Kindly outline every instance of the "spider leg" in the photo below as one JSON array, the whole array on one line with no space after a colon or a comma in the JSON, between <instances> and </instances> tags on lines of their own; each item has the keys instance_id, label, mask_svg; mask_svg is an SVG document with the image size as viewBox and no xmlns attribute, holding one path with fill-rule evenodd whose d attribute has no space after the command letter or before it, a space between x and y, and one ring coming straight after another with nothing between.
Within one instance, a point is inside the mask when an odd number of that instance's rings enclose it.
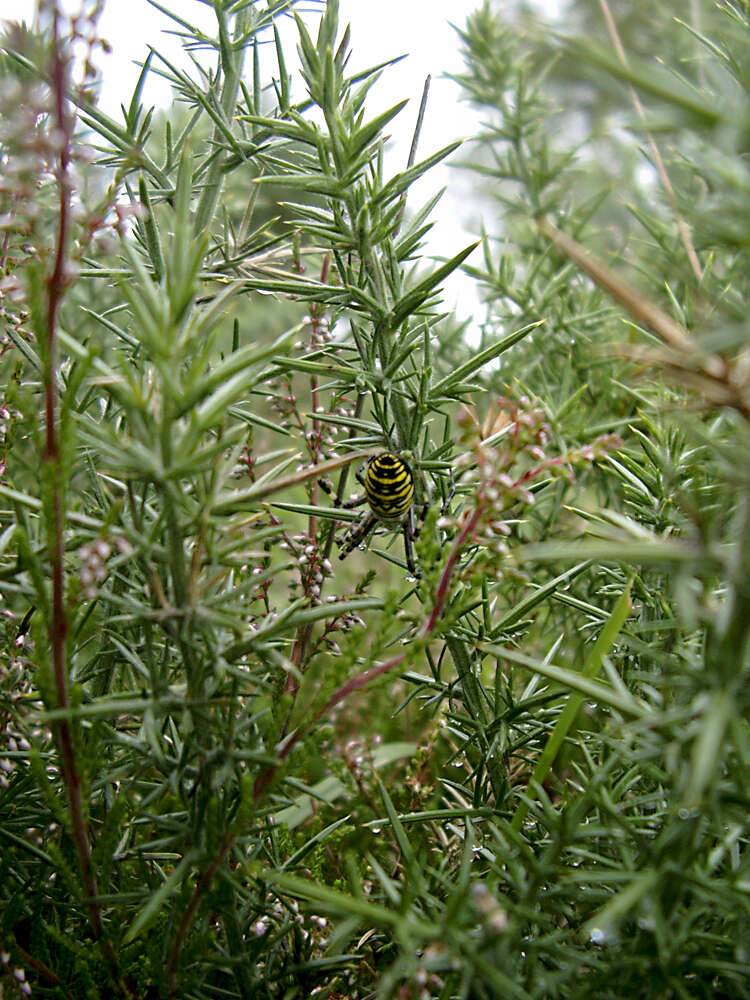
<instances>
[{"instance_id":1,"label":"spider leg","mask_svg":"<svg viewBox=\"0 0 750 1000\"><path fill-rule=\"evenodd\" d=\"M410 511L410 516L404 523L402 528L404 541L404 549L407 566L411 575L417 578L421 576L415 562L413 552L412 543L412 539L418 536L414 533L414 528L413 511Z\"/></svg>"},{"instance_id":2,"label":"spider leg","mask_svg":"<svg viewBox=\"0 0 750 1000\"><path fill-rule=\"evenodd\" d=\"M455 494L456 490L453 471L451 468L450 473L449 485L450 487L448 493L441 506L441 514L447 514L451 502Z\"/></svg>"},{"instance_id":3,"label":"spider leg","mask_svg":"<svg viewBox=\"0 0 750 1000\"><path fill-rule=\"evenodd\" d=\"M429 499L426 499L419 511L419 515L415 517L413 506L409 513L411 536L413 540L418 538L421 532L429 507Z\"/></svg>"},{"instance_id":4,"label":"spider leg","mask_svg":"<svg viewBox=\"0 0 750 1000\"><path fill-rule=\"evenodd\" d=\"M356 547L368 539L377 522L377 518L369 511L365 516L355 523L339 543L339 559L343 559Z\"/></svg>"},{"instance_id":5,"label":"spider leg","mask_svg":"<svg viewBox=\"0 0 750 1000\"><path fill-rule=\"evenodd\" d=\"M319 485L328 496L333 496L335 492L331 483L331 482L326 479L321 478L317 480L318 487Z\"/></svg>"},{"instance_id":6,"label":"spider leg","mask_svg":"<svg viewBox=\"0 0 750 1000\"><path fill-rule=\"evenodd\" d=\"M348 500L342 502L340 506L345 509L352 509L361 506L367 502L366 494L352 497Z\"/></svg>"},{"instance_id":7,"label":"spider leg","mask_svg":"<svg viewBox=\"0 0 750 1000\"><path fill-rule=\"evenodd\" d=\"M363 470L365 469L366 463L361 464L354 475L356 479L364 488L365 484L365 479Z\"/></svg>"},{"instance_id":8,"label":"spider leg","mask_svg":"<svg viewBox=\"0 0 750 1000\"><path fill-rule=\"evenodd\" d=\"M367 496L362 494L350 498L349 500L343 501L338 505L342 508L351 509L360 506L367 502ZM334 496L335 494L331 484L323 479L319 479L318 484L328 496Z\"/></svg>"}]
</instances>

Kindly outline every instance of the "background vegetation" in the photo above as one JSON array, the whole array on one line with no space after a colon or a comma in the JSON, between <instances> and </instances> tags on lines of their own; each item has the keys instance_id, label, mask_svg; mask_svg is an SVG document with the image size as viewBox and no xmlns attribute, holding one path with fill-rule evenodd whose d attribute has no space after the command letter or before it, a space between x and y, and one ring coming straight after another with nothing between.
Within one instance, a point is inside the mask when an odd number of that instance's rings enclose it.
<instances>
[{"instance_id":1,"label":"background vegetation","mask_svg":"<svg viewBox=\"0 0 750 1000\"><path fill-rule=\"evenodd\" d=\"M46 0L34 31L11 25L3 38L0 113L2 456L0 547L5 653L0 670L0 988L3 996L466 998L746 997L750 994L748 828L750 575L748 293L750 5L740 0L661 6L657 34L651 5L573 3L558 34L523 7L501 15L487 2L460 27L465 98L481 107L485 130L459 154L485 192L481 249L459 247L448 262L426 260L421 245L440 203L413 204L410 184L456 148L419 151L395 174L383 160L389 123L403 105L372 117L367 96L392 53L367 73L348 75L349 36L333 0L321 6L317 35L299 23L298 53L283 52L275 24L295 0L214 0L216 35L201 34L180 14L186 49L211 54L185 71L152 55L119 121L95 107L98 3L71 19ZM395 533L379 530L368 549L337 560L335 542L358 513L344 505L362 459L385 448L402 454L415 472L416 506L429 503L412 576ZM480 283L487 310L479 344L441 310L440 284L461 265ZM161 118L142 104L149 71L165 74L175 87L176 106ZM258 46L273 38L276 68L264 78ZM300 102L290 82L298 66L306 89Z\"/></svg>"}]
</instances>

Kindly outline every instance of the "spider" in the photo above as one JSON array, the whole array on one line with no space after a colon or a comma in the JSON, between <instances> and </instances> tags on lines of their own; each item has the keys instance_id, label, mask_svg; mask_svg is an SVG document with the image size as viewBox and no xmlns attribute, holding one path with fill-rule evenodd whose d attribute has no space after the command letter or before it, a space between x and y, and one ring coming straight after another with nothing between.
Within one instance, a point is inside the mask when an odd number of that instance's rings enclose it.
<instances>
[{"instance_id":1,"label":"spider","mask_svg":"<svg viewBox=\"0 0 750 1000\"><path fill-rule=\"evenodd\" d=\"M356 547L366 542L378 523L391 530L402 529L407 566L413 576L419 576L413 554L412 542L418 537L429 503L424 488L425 501L417 518L415 514L415 495L414 476L408 464L399 456L390 452L384 452L369 459L367 463L358 470L356 477L364 488L364 494L353 498L341 504L346 509L368 504L369 510L351 526L339 544L339 559L343 559Z\"/></svg>"}]
</instances>

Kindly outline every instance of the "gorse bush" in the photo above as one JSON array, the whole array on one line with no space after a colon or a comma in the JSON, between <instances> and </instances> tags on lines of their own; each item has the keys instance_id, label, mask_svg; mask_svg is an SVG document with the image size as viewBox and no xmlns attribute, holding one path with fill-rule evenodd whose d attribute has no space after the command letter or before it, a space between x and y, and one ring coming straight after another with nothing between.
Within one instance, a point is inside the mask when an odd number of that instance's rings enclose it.
<instances>
[{"instance_id":1,"label":"gorse bush","mask_svg":"<svg viewBox=\"0 0 750 1000\"><path fill-rule=\"evenodd\" d=\"M98 3L73 18L45 1L33 31L11 25L3 38L0 106L3 368L0 558L6 649L0 680L0 978L3 994L72 997L669 997L748 996L748 459L744 252L747 10L738 4L706 9L705 25L674 26L673 53L699 53L682 76L613 56L605 44L553 41L531 21L503 24L486 5L461 28L466 96L486 112L473 166L503 210L498 224L487 206L484 239L440 263L424 258L423 243L440 198L415 206L409 187L459 145L418 154L394 171L386 154L388 126L406 102L373 116L369 92L388 63L350 75L350 37L332 0L297 21L302 100L277 27L295 0L213 2L214 35L173 14L188 48L204 51L188 72L152 52L120 121L95 105ZM482 284L488 308L479 343L469 344L439 301L442 281L461 265ZM638 120L657 170L642 171L632 139L606 126L634 109L628 86L654 104ZM586 98L567 145L556 131L552 99L580 91ZM178 106L161 120L143 104L151 72L170 80ZM406 501L366 540L356 527L391 496L390 467ZM359 467L384 451L397 457L364 475ZM619 160L624 198L611 193ZM371 502L354 506L360 479Z\"/></svg>"}]
</instances>

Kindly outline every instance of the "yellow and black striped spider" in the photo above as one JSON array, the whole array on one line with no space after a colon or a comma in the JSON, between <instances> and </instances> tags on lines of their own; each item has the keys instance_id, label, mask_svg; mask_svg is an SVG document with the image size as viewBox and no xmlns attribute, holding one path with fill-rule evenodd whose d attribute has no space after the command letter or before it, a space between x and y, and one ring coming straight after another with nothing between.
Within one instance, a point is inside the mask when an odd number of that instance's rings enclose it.
<instances>
[{"instance_id":1,"label":"yellow and black striped spider","mask_svg":"<svg viewBox=\"0 0 750 1000\"><path fill-rule=\"evenodd\" d=\"M425 501L417 518L415 514L415 479L411 469L404 459L389 451L371 457L355 476L364 488L364 494L343 503L343 507L352 508L368 504L369 510L353 524L340 542L339 558L343 559L356 547L365 544L377 525L381 524L389 530L402 530L407 567L413 576L419 576L414 560L412 542L417 538L429 504L424 486L422 490Z\"/></svg>"}]
</instances>

